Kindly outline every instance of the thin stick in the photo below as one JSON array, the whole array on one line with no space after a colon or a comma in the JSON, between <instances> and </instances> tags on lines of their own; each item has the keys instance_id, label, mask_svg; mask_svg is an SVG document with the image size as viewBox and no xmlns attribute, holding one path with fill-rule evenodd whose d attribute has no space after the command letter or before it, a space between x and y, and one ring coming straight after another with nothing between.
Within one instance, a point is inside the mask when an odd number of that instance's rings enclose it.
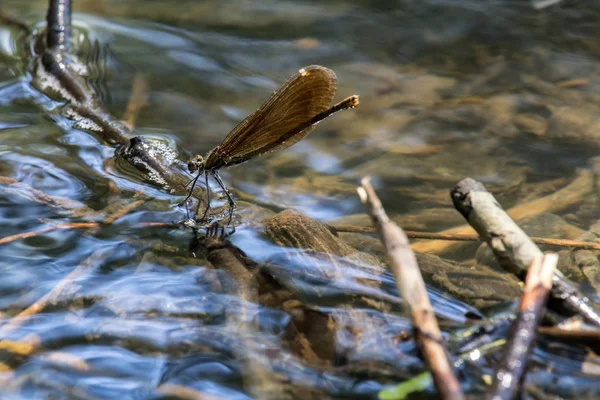
<instances>
[{"instance_id":1,"label":"thin stick","mask_svg":"<svg viewBox=\"0 0 600 400\"><path fill-rule=\"evenodd\" d=\"M480 237L476 233L470 234L460 234L438 233L414 231L404 231L408 238L413 239L424 239L450 241L481 241ZM536 237L529 237L533 242L537 244L592 250L600 250L600 243L592 242L587 242L575 240L548 238ZM375 233L378 231L373 227L347 226L331 226L338 232L367 233Z\"/></svg>"},{"instance_id":2,"label":"thin stick","mask_svg":"<svg viewBox=\"0 0 600 400\"><path fill-rule=\"evenodd\" d=\"M102 251L94 253L86 259L70 273L59 281L57 285L49 292L24 310L12 318L5 324L0 327L0 338L4 338L28 321L32 316L41 312L49 305L59 300L63 293L71 293L68 289L72 284L76 280L87 274L104 260L112 251Z\"/></svg>"},{"instance_id":3,"label":"thin stick","mask_svg":"<svg viewBox=\"0 0 600 400\"><path fill-rule=\"evenodd\" d=\"M148 200L137 200L114 212L103 220L103 223L108 225L113 224L116 220L129 213L133 210L146 202Z\"/></svg>"},{"instance_id":4,"label":"thin stick","mask_svg":"<svg viewBox=\"0 0 600 400\"><path fill-rule=\"evenodd\" d=\"M0 238L0 245L6 244L14 241L38 236L53 231L65 229L93 229L98 228L102 225L97 222L87 222L85 223L63 223L42 228L34 231L26 232L2 238ZM173 229L182 227L182 224L161 222L139 222L134 226L142 228L154 227L155 228L166 228ZM112 223L115 221L109 221Z\"/></svg>"},{"instance_id":5,"label":"thin stick","mask_svg":"<svg viewBox=\"0 0 600 400\"><path fill-rule=\"evenodd\" d=\"M102 261L108 253L106 252L98 252L89 257L74 270L65 277L59 281L57 285L47 294L26 309L21 312L0 328L0 338L9 334L28 320L31 316L40 312L49 304L56 301L62 293L67 292L65 289L75 280L87 273L94 267ZM0 239L0 244L4 244L16 240L35 236L52 231L60 229L70 229L97 228L103 225L111 225L119 218L125 215L146 201L147 200L138 200L122 208L107 216L101 223L97 222L83 223L67 223L46 227L35 231L23 233ZM164 226L163 223L140 223L141 226Z\"/></svg>"},{"instance_id":6,"label":"thin stick","mask_svg":"<svg viewBox=\"0 0 600 400\"><path fill-rule=\"evenodd\" d=\"M80 202L64 197L51 196L26 184L9 177L4 176L0 176L0 184L8 186L2 190L9 191L25 198L31 201L67 211L75 216L79 216L94 211Z\"/></svg>"},{"instance_id":7,"label":"thin stick","mask_svg":"<svg viewBox=\"0 0 600 400\"><path fill-rule=\"evenodd\" d=\"M62 229L77 229L94 228L98 226L98 223L94 222L89 223L66 223L45 227L34 231L26 232L2 238L0 238L0 245L9 243L14 241L42 235L42 234Z\"/></svg>"},{"instance_id":8,"label":"thin stick","mask_svg":"<svg viewBox=\"0 0 600 400\"><path fill-rule=\"evenodd\" d=\"M553 276L558 260L558 254L551 253L544 256L536 256L528 271L517 317L511 328L511 333L503 350L504 356L494 375L494 380L488 398L492 400L510 400L516 397L523 381L530 356L532 352L537 326L542 318L547 297L552 285Z\"/></svg>"},{"instance_id":9,"label":"thin stick","mask_svg":"<svg viewBox=\"0 0 600 400\"><path fill-rule=\"evenodd\" d=\"M581 341L590 341L596 343L600 340L600 330L568 330L555 327L538 327L537 329L538 333L555 338L562 339L568 339L574 342L581 343Z\"/></svg>"},{"instance_id":10,"label":"thin stick","mask_svg":"<svg viewBox=\"0 0 600 400\"><path fill-rule=\"evenodd\" d=\"M141 110L148 105L149 93L150 91L146 75L139 73L135 73L132 90L127 107L122 117L123 122L129 130L133 130L136 124L136 120Z\"/></svg>"},{"instance_id":11,"label":"thin stick","mask_svg":"<svg viewBox=\"0 0 600 400\"><path fill-rule=\"evenodd\" d=\"M527 269L535 258L542 255L541 251L512 219L507 214L493 196L485 188L480 182L467 178L458 183L451 191L451 196L456 208L465 218L492 250L502 267L523 279ZM554 275L552 297L563 303L571 312L581 315L587 322L596 326L600 326L600 315L592 306L589 299L582 294L575 286L564 277L560 271L556 271Z\"/></svg>"},{"instance_id":12,"label":"thin stick","mask_svg":"<svg viewBox=\"0 0 600 400\"><path fill-rule=\"evenodd\" d=\"M396 284L409 310L415 331L416 340L419 346L425 362L430 370L439 395L443 399L460 399L464 398L458 382L454 374L451 362L443 345L443 339L427 294L424 282L422 277L414 254L411 249L407 238L402 229L389 219L385 212L380 201L369 182L368 178L363 178L361 182L362 186L357 189L362 202L370 207L370 214L377 228L382 241L387 250L390 266L396 278Z\"/></svg>"},{"instance_id":13,"label":"thin stick","mask_svg":"<svg viewBox=\"0 0 600 400\"><path fill-rule=\"evenodd\" d=\"M138 227L154 227L169 228L173 229L178 228L182 228L182 224L178 223L158 222L140 222L135 225Z\"/></svg>"}]
</instances>

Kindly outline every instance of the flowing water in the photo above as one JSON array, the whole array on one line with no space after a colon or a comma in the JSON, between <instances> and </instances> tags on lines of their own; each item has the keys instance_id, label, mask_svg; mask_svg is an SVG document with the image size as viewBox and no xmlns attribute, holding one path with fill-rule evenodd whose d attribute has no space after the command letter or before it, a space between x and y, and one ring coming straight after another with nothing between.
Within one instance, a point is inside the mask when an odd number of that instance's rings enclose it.
<instances>
[{"instance_id":1,"label":"flowing water","mask_svg":"<svg viewBox=\"0 0 600 400\"><path fill-rule=\"evenodd\" d=\"M0 245L0 329L14 347L2 346L1 368L6 398L161 398L374 397L384 385L401 381L423 368L411 344L396 341L393 350L381 350L378 343L411 330L399 313L340 306L342 294L358 293L385 301L397 297L392 278L348 265L337 286L320 286L320 278L308 279L278 242L265 233L263 220L285 209L295 209L321 222L368 226L369 222L354 190L362 176L370 175L388 213L405 228L435 232L465 223L452 205L447 191L467 175L482 182L506 208L552 194L589 169L600 137L600 8L596 3L569 0L538 11L527 1L430 0L378 1L230 1L102 0L75 1L73 49L90 86L117 120L130 118L126 110L137 87L148 87L147 103L135 115L133 133L169 149L183 162L216 146L238 122L261 105L277 87L304 65L319 64L333 69L339 78L336 101L359 93L361 106L328 119L294 147L221 172L238 201L237 230L229 240L256 263L271 262L268 271L312 309L334 316L340 326L333 356L326 368L293 350L286 332L294 311L239 296L233 276L214 268L203 254L191 254L192 230L139 225L143 222L172 223L186 219L186 208L177 206L186 193L172 191L114 158L115 147L61 112L65 101L45 90L35 68L35 35L45 28L46 1L2 0L3 12L24 21L34 31L30 36L15 26L0 25L0 206L1 238L72 222L95 222L142 199L114 223L86 229L55 229ZM449 326L465 323L462 315L476 315L485 308L518 297L518 288L505 293L469 294L455 282L453 292L433 270L428 279L436 310ZM527 225L537 235L575 239L593 227L600 213L592 191ZM554 362L562 366L555 373L578 375L582 393L593 388L593 376L579 376L577 350L540 345L534 356L537 363ZM9 320L48 293L75 270L66 288L39 312L11 327ZM462 371L462 381L474 394L484 389L475 376L490 372L493 361L474 364ZM396 375L361 373L342 369L353 363L372 362L394 366ZM466 266L482 263L473 246L441 254ZM549 391L563 387L539 370L528 379ZM600 285L592 279L584 285L592 296ZM189 397L168 390L193 389ZM215 195L214 206L227 204ZM371 331L356 321L369 321ZM376 289L362 280L379 282ZM252 322L257 329L241 329ZM448 304L445 295L457 297Z\"/></svg>"}]
</instances>

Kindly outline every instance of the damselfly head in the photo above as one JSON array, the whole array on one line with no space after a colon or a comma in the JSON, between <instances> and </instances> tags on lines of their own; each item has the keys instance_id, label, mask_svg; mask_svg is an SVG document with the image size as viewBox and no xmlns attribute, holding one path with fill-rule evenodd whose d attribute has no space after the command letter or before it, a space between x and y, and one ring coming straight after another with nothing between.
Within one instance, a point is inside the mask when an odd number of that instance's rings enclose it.
<instances>
[{"instance_id":1,"label":"damselfly head","mask_svg":"<svg viewBox=\"0 0 600 400\"><path fill-rule=\"evenodd\" d=\"M190 173L192 173L196 171L204 169L204 159L201 155L197 155L192 159L188 162L188 168Z\"/></svg>"}]
</instances>

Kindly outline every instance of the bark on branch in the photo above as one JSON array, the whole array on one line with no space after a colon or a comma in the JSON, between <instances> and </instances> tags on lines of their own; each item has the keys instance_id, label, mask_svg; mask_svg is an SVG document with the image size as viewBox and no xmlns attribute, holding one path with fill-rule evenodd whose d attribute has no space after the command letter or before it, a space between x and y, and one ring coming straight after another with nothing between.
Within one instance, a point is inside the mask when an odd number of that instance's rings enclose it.
<instances>
[{"instance_id":1,"label":"bark on branch","mask_svg":"<svg viewBox=\"0 0 600 400\"><path fill-rule=\"evenodd\" d=\"M414 328L416 341L420 348L425 362L431 373L439 395L443 399L463 399L464 397L457 379L454 373L451 362L443 345L443 339L426 291L425 285L414 254L411 249L408 239L402 229L389 219L368 179L363 177L362 186L357 189L362 202L370 207L369 212L376 226L382 241L387 251L391 270L393 271L398 289L404 300L409 311Z\"/></svg>"},{"instance_id":2,"label":"bark on branch","mask_svg":"<svg viewBox=\"0 0 600 400\"><path fill-rule=\"evenodd\" d=\"M47 16L47 27L46 40L48 49L53 50L57 49L62 50L69 50L70 39L71 35L71 0L50 0Z\"/></svg>"},{"instance_id":3,"label":"bark on branch","mask_svg":"<svg viewBox=\"0 0 600 400\"><path fill-rule=\"evenodd\" d=\"M493 251L501 266L506 270L512 272L524 280L527 269L535 258L544 255L541 251L524 232L507 214L493 196L481 183L470 178L466 178L457 184L451 191L451 197L455 207ZM553 280L552 297L562 302L572 312L581 315L587 322L596 326L600 326L600 314L593 307L589 299L585 296L557 270L554 275Z\"/></svg>"}]
</instances>

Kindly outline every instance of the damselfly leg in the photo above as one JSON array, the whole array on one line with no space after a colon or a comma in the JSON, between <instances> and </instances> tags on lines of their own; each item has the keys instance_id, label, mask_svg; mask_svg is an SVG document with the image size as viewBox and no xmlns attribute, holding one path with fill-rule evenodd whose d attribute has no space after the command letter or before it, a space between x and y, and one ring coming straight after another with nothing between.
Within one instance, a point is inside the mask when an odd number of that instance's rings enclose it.
<instances>
[{"instance_id":1,"label":"damselfly leg","mask_svg":"<svg viewBox=\"0 0 600 400\"><path fill-rule=\"evenodd\" d=\"M210 188L208 178L208 171L204 171L206 189L207 197L207 205L203 214L200 220L201 222L205 221L209 211L210 211L211 207L210 202ZM198 205L196 211L196 215L200 214L199 213L200 206L200 202L198 202Z\"/></svg>"},{"instance_id":2,"label":"damselfly leg","mask_svg":"<svg viewBox=\"0 0 600 400\"><path fill-rule=\"evenodd\" d=\"M228 224L226 224L230 226L233 213L236 207L236 204L231 194L228 189L227 189L218 172L219 171L214 171L213 173L213 177L214 177L216 181L223 190L224 191L228 201L229 205L229 217Z\"/></svg>"}]
</instances>

